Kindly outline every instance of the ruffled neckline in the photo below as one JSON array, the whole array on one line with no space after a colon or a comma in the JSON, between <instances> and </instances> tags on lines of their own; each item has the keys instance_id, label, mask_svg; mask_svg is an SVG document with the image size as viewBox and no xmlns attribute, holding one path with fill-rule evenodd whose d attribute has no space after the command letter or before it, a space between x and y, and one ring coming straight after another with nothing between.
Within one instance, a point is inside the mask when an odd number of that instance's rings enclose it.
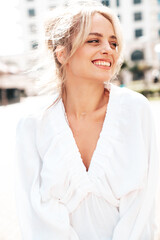
<instances>
[{"instance_id":1,"label":"ruffled neckline","mask_svg":"<svg viewBox=\"0 0 160 240\"><path fill-rule=\"evenodd\" d=\"M92 167L93 163L95 160L95 156L98 148L100 147L101 143L101 139L103 136L108 120L108 119L110 116L110 111L112 102L113 94L114 85L110 83L106 83L105 85L104 83L104 88L106 88L109 92L109 98L105 113L105 116L102 127L100 132L99 137L97 141L96 146L93 152L88 169L86 167L83 162L83 160L80 152L75 139L72 131L69 125L69 123L65 109L64 104L62 98L59 100L65 121L65 127L68 131L69 132L74 144L75 150L76 148L77 154L78 154L82 164L87 174L89 174Z\"/></svg>"},{"instance_id":2,"label":"ruffled neckline","mask_svg":"<svg viewBox=\"0 0 160 240\"><path fill-rule=\"evenodd\" d=\"M62 99L49 109L41 120L38 126L39 131L37 131L37 145L40 156L43 161L41 176L42 180L41 191L43 201L47 201L50 197L54 197L67 206L70 212L74 211L82 200L86 197L88 193L92 193L99 197L103 198L112 205L117 206L119 205L119 199L126 194L138 188L142 187L145 174L145 160L140 159L132 147L133 137L137 138L136 132L132 135L133 128L129 122L136 118L130 101L132 101L127 89L123 89L111 84L110 87L110 95L106 114L101 132L95 149L92 157L88 171L86 171L86 168L83 162L72 132L65 118L65 111ZM138 141L133 141L137 148L141 148ZM143 165L137 169L138 164ZM130 182L126 181L130 178Z\"/></svg>"}]
</instances>

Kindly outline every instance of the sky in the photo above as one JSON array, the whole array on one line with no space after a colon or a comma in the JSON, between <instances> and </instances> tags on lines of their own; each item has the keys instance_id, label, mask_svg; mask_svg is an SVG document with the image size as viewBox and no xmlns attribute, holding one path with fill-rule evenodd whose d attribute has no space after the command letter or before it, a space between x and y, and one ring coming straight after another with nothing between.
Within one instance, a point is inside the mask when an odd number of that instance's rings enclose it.
<instances>
[{"instance_id":1,"label":"sky","mask_svg":"<svg viewBox=\"0 0 160 240\"><path fill-rule=\"evenodd\" d=\"M22 31L20 27L17 22L20 21L20 13L17 8L17 6L20 0L2 0L0 4L0 56L7 56L17 54L21 54L23 51L23 43L21 39Z\"/></svg>"}]
</instances>

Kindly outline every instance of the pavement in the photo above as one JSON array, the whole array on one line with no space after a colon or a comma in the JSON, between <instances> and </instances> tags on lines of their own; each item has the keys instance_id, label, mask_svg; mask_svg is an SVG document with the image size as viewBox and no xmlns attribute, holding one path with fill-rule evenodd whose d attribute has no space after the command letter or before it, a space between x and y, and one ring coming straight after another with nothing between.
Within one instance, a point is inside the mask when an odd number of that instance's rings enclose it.
<instances>
[{"instance_id":1,"label":"pavement","mask_svg":"<svg viewBox=\"0 0 160 240\"><path fill-rule=\"evenodd\" d=\"M22 240L16 214L16 209L14 193L14 163L15 157L14 159L15 149L15 132L17 123L20 118L24 115L33 112L39 108L43 108L48 105L52 103L51 97L33 97L25 99L20 103L14 104L7 106L1 106L0 109L0 240ZM157 134L158 138L158 142L160 143L160 101L152 101L151 105L155 119L156 129Z\"/></svg>"}]
</instances>

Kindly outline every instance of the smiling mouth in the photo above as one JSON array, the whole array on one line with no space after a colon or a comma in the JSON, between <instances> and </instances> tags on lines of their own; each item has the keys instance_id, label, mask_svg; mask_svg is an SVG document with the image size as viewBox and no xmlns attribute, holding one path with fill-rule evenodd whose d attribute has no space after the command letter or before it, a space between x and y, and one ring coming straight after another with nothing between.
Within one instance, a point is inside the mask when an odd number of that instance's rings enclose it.
<instances>
[{"instance_id":1,"label":"smiling mouth","mask_svg":"<svg viewBox=\"0 0 160 240\"><path fill-rule=\"evenodd\" d=\"M111 62L107 61L104 61L100 60L102 61L98 60L93 60L92 63L97 66L99 67L108 68L106 67L110 68L111 66Z\"/></svg>"}]
</instances>

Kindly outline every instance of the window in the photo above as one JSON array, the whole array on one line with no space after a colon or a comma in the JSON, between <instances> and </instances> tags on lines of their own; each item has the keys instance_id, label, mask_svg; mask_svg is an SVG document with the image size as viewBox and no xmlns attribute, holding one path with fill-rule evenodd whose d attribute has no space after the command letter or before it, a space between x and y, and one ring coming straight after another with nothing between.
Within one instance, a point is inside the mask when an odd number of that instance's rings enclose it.
<instances>
[{"instance_id":1,"label":"window","mask_svg":"<svg viewBox=\"0 0 160 240\"><path fill-rule=\"evenodd\" d=\"M140 12L136 12L138 13L134 13L134 20L137 21L142 20L142 13Z\"/></svg>"},{"instance_id":2,"label":"window","mask_svg":"<svg viewBox=\"0 0 160 240\"><path fill-rule=\"evenodd\" d=\"M160 5L160 0L157 0L159 5Z\"/></svg>"},{"instance_id":3,"label":"window","mask_svg":"<svg viewBox=\"0 0 160 240\"><path fill-rule=\"evenodd\" d=\"M29 27L30 32L32 33L36 33L37 31L36 25L34 24L30 24Z\"/></svg>"},{"instance_id":4,"label":"window","mask_svg":"<svg viewBox=\"0 0 160 240\"><path fill-rule=\"evenodd\" d=\"M141 70L134 72L133 73L133 81L140 80L144 79L144 71L139 71Z\"/></svg>"},{"instance_id":5,"label":"window","mask_svg":"<svg viewBox=\"0 0 160 240\"><path fill-rule=\"evenodd\" d=\"M53 10L56 6L52 6L54 5L50 6L49 5L49 10Z\"/></svg>"},{"instance_id":6,"label":"window","mask_svg":"<svg viewBox=\"0 0 160 240\"><path fill-rule=\"evenodd\" d=\"M143 51L137 50L135 50L131 55L131 60L134 61L143 60L144 59L144 55Z\"/></svg>"},{"instance_id":7,"label":"window","mask_svg":"<svg viewBox=\"0 0 160 240\"><path fill-rule=\"evenodd\" d=\"M108 0L103 0L102 3L104 5L109 6L110 5L110 1Z\"/></svg>"},{"instance_id":8,"label":"window","mask_svg":"<svg viewBox=\"0 0 160 240\"><path fill-rule=\"evenodd\" d=\"M35 9L28 9L28 14L30 17L34 17L36 14L35 13Z\"/></svg>"},{"instance_id":9,"label":"window","mask_svg":"<svg viewBox=\"0 0 160 240\"><path fill-rule=\"evenodd\" d=\"M160 13L158 13L158 21L160 21Z\"/></svg>"},{"instance_id":10,"label":"window","mask_svg":"<svg viewBox=\"0 0 160 240\"><path fill-rule=\"evenodd\" d=\"M117 15L120 21L121 21L121 15L117 14L119 15Z\"/></svg>"},{"instance_id":11,"label":"window","mask_svg":"<svg viewBox=\"0 0 160 240\"><path fill-rule=\"evenodd\" d=\"M118 8L120 5L120 0L116 0L116 4Z\"/></svg>"},{"instance_id":12,"label":"window","mask_svg":"<svg viewBox=\"0 0 160 240\"><path fill-rule=\"evenodd\" d=\"M134 5L135 4L137 4L141 3L141 0L133 0Z\"/></svg>"},{"instance_id":13,"label":"window","mask_svg":"<svg viewBox=\"0 0 160 240\"><path fill-rule=\"evenodd\" d=\"M37 49L38 47L38 42L36 41L32 41L31 44L31 49Z\"/></svg>"},{"instance_id":14,"label":"window","mask_svg":"<svg viewBox=\"0 0 160 240\"><path fill-rule=\"evenodd\" d=\"M158 35L160 38L160 28L158 31Z\"/></svg>"},{"instance_id":15,"label":"window","mask_svg":"<svg viewBox=\"0 0 160 240\"><path fill-rule=\"evenodd\" d=\"M135 37L137 38L143 36L143 30L141 29L136 29L135 32Z\"/></svg>"}]
</instances>

